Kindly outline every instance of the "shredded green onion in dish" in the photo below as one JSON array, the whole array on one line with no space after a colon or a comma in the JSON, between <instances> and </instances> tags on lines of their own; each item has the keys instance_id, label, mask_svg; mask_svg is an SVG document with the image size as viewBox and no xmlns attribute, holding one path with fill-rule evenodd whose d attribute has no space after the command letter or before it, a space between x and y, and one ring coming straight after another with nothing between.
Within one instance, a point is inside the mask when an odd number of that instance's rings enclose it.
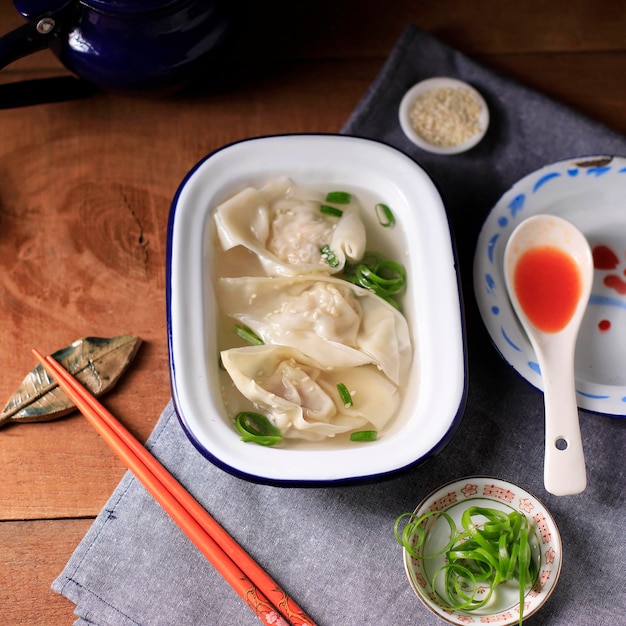
<instances>
[{"instance_id":1,"label":"shredded green onion in dish","mask_svg":"<svg viewBox=\"0 0 626 626\"><path fill-rule=\"evenodd\" d=\"M340 217L343 215L343 211L341 209L331 206L325 204L321 204L320 209L321 213L331 216L336 217Z\"/></svg>"},{"instance_id":2,"label":"shredded green onion in dish","mask_svg":"<svg viewBox=\"0 0 626 626\"><path fill-rule=\"evenodd\" d=\"M330 245L324 245L320 250L322 257L326 259L327 262L330 267L337 267L339 264L339 260L329 246Z\"/></svg>"},{"instance_id":3,"label":"shredded green onion in dish","mask_svg":"<svg viewBox=\"0 0 626 626\"><path fill-rule=\"evenodd\" d=\"M336 204L349 204L351 200L351 194L347 192L341 191L331 191L326 196L326 202L330 202Z\"/></svg>"},{"instance_id":4,"label":"shredded green onion in dish","mask_svg":"<svg viewBox=\"0 0 626 626\"><path fill-rule=\"evenodd\" d=\"M347 263L343 273L346 280L372 291L400 310L400 303L396 298L405 292L407 283L406 269L403 265L394 261L383 259L377 253L367 252L361 262L353 265Z\"/></svg>"},{"instance_id":5,"label":"shredded green onion in dish","mask_svg":"<svg viewBox=\"0 0 626 626\"><path fill-rule=\"evenodd\" d=\"M392 211L388 205L381 203L377 203L375 207L376 214L380 225L386 228L395 225L395 217Z\"/></svg>"},{"instance_id":6,"label":"shredded green onion in dish","mask_svg":"<svg viewBox=\"0 0 626 626\"><path fill-rule=\"evenodd\" d=\"M264 341L255 334L251 329L244 325L235 325L234 332L241 338L253 345L264 345Z\"/></svg>"},{"instance_id":7,"label":"shredded green onion in dish","mask_svg":"<svg viewBox=\"0 0 626 626\"><path fill-rule=\"evenodd\" d=\"M362 431L356 431L350 434L350 440L356 442L366 442L375 441L377 438L377 431L373 430L366 430Z\"/></svg>"},{"instance_id":8,"label":"shredded green onion in dish","mask_svg":"<svg viewBox=\"0 0 626 626\"><path fill-rule=\"evenodd\" d=\"M266 446L271 446L279 443L282 439L282 435L280 430L270 422L268 418L258 413L250 411L238 413L235 419L235 425L241 436L242 441L255 443Z\"/></svg>"},{"instance_id":9,"label":"shredded green onion in dish","mask_svg":"<svg viewBox=\"0 0 626 626\"><path fill-rule=\"evenodd\" d=\"M398 517L394 525L394 535L396 539L406 550L412 557L425 559L432 558L442 555L454 546L457 536L456 524L448 513L440 511L431 511L418 517L413 513L405 513ZM432 554L426 555L418 551L424 544L426 537L425 529L426 525L426 520L432 516L443 517L450 526L450 534L451 538L447 545L439 551ZM401 535L399 532L399 527L404 518L408 518Z\"/></svg>"},{"instance_id":10,"label":"shredded green onion in dish","mask_svg":"<svg viewBox=\"0 0 626 626\"><path fill-rule=\"evenodd\" d=\"M516 511L506 512L492 508L472 506L464 511L461 520L462 528L459 532L454 521L446 512L431 511L422 515L406 513L397 518L394 527L394 536L411 556L422 559L445 555L446 562L434 572L431 583L434 593L436 580L442 575L446 597L441 599L444 604L455 610L474 610L484 606L489 602L499 584L509 580L517 580L519 588L520 626L523 620L524 599L526 590L532 587L538 575L538 565L532 557L530 543L531 523L524 514ZM450 526L450 541L438 553L426 555L420 550L426 539L426 528L432 516L442 516ZM406 524L400 533L399 526L406 518ZM476 516L481 516L485 521L475 522ZM487 590L483 597L478 597L486 586Z\"/></svg>"},{"instance_id":11,"label":"shredded green onion in dish","mask_svg":"<svg viewBox=\"0 0 626 626\"><path fill-rule=\"evenodd\" d=\"M353 400L351 394L346 385L342 383L338 383L337 388L341 399L343 403L346 408L353 406Z\"/></svg>"}]
</instances>

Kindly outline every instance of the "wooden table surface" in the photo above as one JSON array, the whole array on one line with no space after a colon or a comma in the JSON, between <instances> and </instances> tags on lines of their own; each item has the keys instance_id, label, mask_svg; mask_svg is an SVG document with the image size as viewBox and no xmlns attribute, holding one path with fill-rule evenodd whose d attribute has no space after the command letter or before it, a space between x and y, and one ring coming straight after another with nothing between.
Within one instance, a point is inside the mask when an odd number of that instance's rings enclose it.
<instances>
[{"instance_id":1,"label":"wooden table surface","mask_svg":"<svg viewBox=\"0 0 626 626\"><path fill-rule=\"evenodd\" d=\"M295 2L287 14L277 3L256 3L249 15L248 35L236 51L239 70L233 80L161 100L99 93L88 99L0 110L0 399L3 405L33 365L31 346L50 353L84 336L139 335L145 342L127 374L105 402L143 442L170 398L165 315L165 272L166 226L171 199L185 173L207 153L224 144L247 137L277 133L338 132L379 70L406 25L413 23L478 60L511 75L626 134L626 3L612 0L523 0L513 3L496 0L397 0L352 2ZM70 625L74 606L49 588L122 476L125 468L77 413L52 423L12 425L0 431L0 625ZM11 64L0 72L0 84L68 73L48 50ZM0 34L24 23L10 2L0 5Z\"/></svg>"}]
</instances>

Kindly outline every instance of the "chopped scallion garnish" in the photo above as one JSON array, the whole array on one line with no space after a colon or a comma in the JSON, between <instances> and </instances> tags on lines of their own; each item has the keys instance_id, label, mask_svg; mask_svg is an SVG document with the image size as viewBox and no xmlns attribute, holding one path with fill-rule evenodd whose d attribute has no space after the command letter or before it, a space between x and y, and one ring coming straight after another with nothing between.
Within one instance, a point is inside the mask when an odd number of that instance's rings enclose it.
<instances>
[{"instance_id":1,"label":"chopped scallion garnish","mask_svg":"<svg viewBox=\"0 0 626 626\"><path fill-rule=\"evenodd\" d=\"M339 260L331 249L328 245L324 245L320 250L322 257L326 259L327 262L330 267L337 267L339 264Z\"/></svg>"},{"instance_id":2,"label":"chopped scallion garnish","mask_svg":"<svg viewBox=\"0 0 626 626\"><path fill-rule=\"evenodd\" d=\"M349 204L351 200L351 194L347 192L341 191L333 191L328 193L326 197L326 201L337 204Z\"/></svg>"},{"instance_id":3,"label":"chopped scallion garnish","mask_svg":"<svg viewBox=\"0 0 626 626\"><path fill-rule=\"evenodd\" d=\"M382 203L375 204L375 209L378 220L381 226L386 227L392 227L395 223L395 218L389 206Z\"/></svg>"},{"instance_id":4,"label":"chopped scallion garnish","mask_svg":"<svg viewBox=\"0 0 626 626\"><path fill-rule=\"evenodd\" d=\"M338 391L345 408L350 408L353 404L353 400L350 392L344 383L338 383L337 386Z\"/></svg>"},{"instance_id":5,"label":"chopped scallion garnish","mask_svg":"<svg viewBox=\"0 0 626 626\"><path fill-rule=\"evenodd\" d=\"M241 436L242 441L247 442L251 442L266 446L271 446L280 442L282 438L281 432L277 427L272 424L268 418L256 412L247 411L238 413L235 419L235 425Z\"/></svg>"},{"instance_id":6,"label":"chopped scallion garnish","mask_svg":"<svg viewBox=\"0 0 626 626\"><path fill-rule=\"evenodd\" d=\"M418 517L412 513L405 513L398 517L394 525L394 535L396 539L406 550L410 555L416 558L432 558L442 555L452 548L456 540L457 534L457 529L454 521L448 513L439 511L431 511ZM451 539L443 548L436 552L426 556L418 550L423 546L426 539L425 529L428 519L432 516L443 517L450 526L450 533ZM400 525L405 518L408 518L401 535L398 530Z\"/></svg>"},{"instance_id":7,"label":"chopped scallion garnish","mask_svg":"<svg viewBox=\"0 0 626 626\"><path fill-rule=\"evenodd\" d=\"M264 345L264 341L255 334L251 329L244 325L235 325L234 332L241 338L253 345Z\"/></svg>"},{"instance_id":8,"label":"chopped scallion garnish","mask_svg":"<svg viewBox=\"0 0 626 626\"><path fill-rule=\"evenodd\" d=\"M434 572L431 583L434 591L437 578L442 577L446 597L439 597L443 603L453 609L470 611L485 606L490 600L499 584L512 579L517 579L519 588L519 625L523 620L524 598L526 592L536 581L539 569L536 561L532 558L530 542L531 524L524 514L514 510L508 513L497 509L472 506L463 512L461 520L462 530L458 532L455 523L446 512L431 511L423 515L406 513L397 518L394 528L394 536L412 557L422 559L445 555L445 563ZM436 553L425 555L421 549L425 541L426 528L432 515L442 515L450 526L450 541ZM401 532L399 526L405 518L409 519Z\"/></svg>"},{"instance_id":9,"label":"chopped scallion garnish","mask_svg":"<svg viewBox=\"0 0 626 626\"><path fill-rule=\"evenodd\" d=\"M324 204L320 205L320 211L324 214L335 217L340 217L343 215L343 211L341 209L331 206Z\"/></svg>"},{"instance_id":10,"label":"chopped scallion garnish","mask_svg":"<svg viewBox=\"0 0 626 626\"><path fill-rule=\"evenodd\" d=\"M377 431L373 430L366 430L362 431L356 431L350 434L350 440L354 442L366 442L375 441L377 438Z\"/></svg>"},{"instance_id":11,"label":"chopped scallion garnish","mask_svg":"<svg viewBox=\"0 0 626 626\"><path fill-rule=\"evenodd\" d=\"M351 282L372 291L394 306L399 309L400 305L396 298L405 292L407 281L406 270L403 265L394 261L381 259L378 255L367 253L359 264L344 267L344 277Z\"/></svg>"}]
</instances>

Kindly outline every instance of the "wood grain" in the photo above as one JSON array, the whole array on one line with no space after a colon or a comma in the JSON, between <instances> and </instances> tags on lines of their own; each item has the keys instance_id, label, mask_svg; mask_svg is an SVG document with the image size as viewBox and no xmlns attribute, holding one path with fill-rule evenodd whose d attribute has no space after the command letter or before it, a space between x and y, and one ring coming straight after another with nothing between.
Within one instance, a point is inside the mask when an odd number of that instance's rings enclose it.
<instances>
[{"instance_id":1,"label":"wood grain","mask_svg":"<svg viewBox=\"0 0 626 626\"><path fill-rule=\"evenodd\" d=\"M129 332L145 340L132 366L105 403L142 441L147 438L170 396L167 356L165 284L166 232L170 202L185 173L210 150L243 138L274 133L339 131L379 71L405 26L411 22L482 62L597 119L626 134L626 4L609 0L521 0L513 4L499 0L400 0L351 2L319 0L291 3L288 13L280 2L252 3L235 50L229 80L208 78L205 84L169 98L142 98L99 93L86 100L0 110L0 393L6 400L34 364L29 348L50 352L86 335L113 336ZM0 430L0 624L71 625L73 605L48 589L125 471L119 462L82 418L75 414L52 423L11 426ZM0 84L68 74L51 52L43 51L0 70ZM1 3L0 34L24 23L10 3Z\"/></svg>"},{"instance_id":2,"label":"wood grain","mask_svg":"<svg viewBox=\"0 0 626 626\"><path fill-rule=\"evenodd\" d=\"M27 625L32 626L53 626L57 624L72 624L74 605L65 598L51 590L50 585L57 576L77 542L81 540L92 521L79 519L24 522L5 522L0 525L0 546L2 546L2 556L0 560L0 572L3 582L0 592L0 623L13 626Z\"/></svg>"}]
</instances>

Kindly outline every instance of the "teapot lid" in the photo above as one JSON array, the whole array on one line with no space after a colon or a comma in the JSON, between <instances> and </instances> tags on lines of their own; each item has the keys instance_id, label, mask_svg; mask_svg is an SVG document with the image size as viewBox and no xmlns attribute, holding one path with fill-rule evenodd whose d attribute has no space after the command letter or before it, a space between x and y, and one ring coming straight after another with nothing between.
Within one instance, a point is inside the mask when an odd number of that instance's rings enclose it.
<instances>
[{"instance_id":1,"label":"teapot lid","mask_svg":"<svg viewBox=\"0 0 626 626\"><path fill-rule=\"evenodd\" d=\"M167 9L185 0L82 0L82 4L97 11L120 14L140 14ZM37 19L41 16L55 13L76 2L76 0L14 0L14 4L19 13L29 19Z\"/></svg>"},{"instance_id":2,"label":"teapot lid","mask_svg":"<svg viewBox=\"0 0 626 626\"><path fill-rule=\"evenodd\" d=\"M145 13L167 9L173 5L180 4L182 0L83 0L83 4L103 12L133 14Z\"/></svg>"}]
</instances>

